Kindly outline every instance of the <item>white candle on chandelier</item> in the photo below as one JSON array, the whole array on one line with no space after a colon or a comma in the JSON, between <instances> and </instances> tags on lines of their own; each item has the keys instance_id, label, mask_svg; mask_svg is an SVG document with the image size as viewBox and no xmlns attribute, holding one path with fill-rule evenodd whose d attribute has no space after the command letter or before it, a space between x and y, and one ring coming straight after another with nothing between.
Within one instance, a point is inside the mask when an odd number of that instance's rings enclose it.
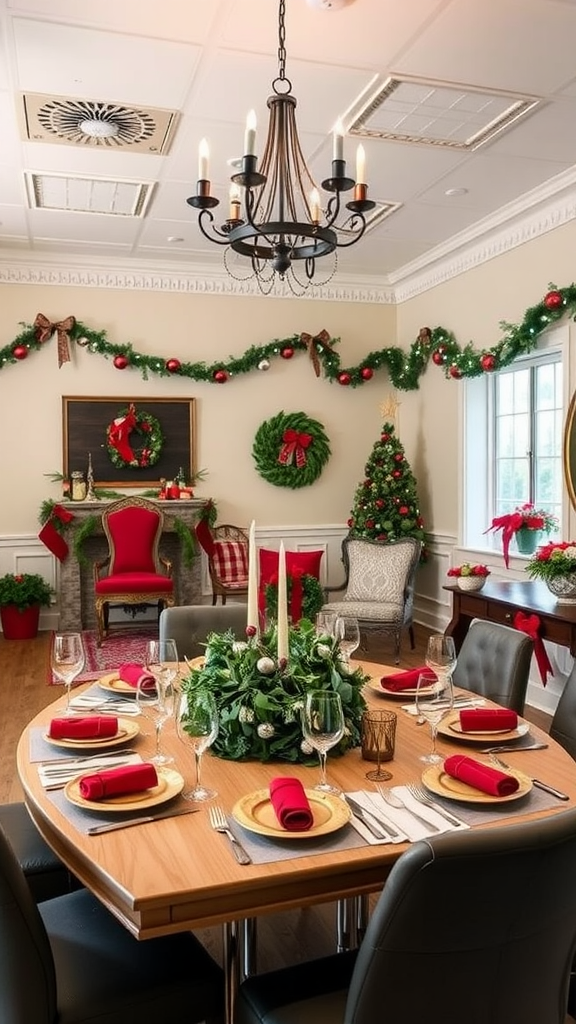
<instances>
[{"instance_id":1,"label":"white candle on chandelier","mask_svg":"<svg viewBox=\"0 0 576 1024\"><path fill-rule=\"evenodd\" d=\"M319 224L321 217L320 195L317 189L312 189L309 199L310 203L311 219L314 224Z\"/></svg>"},{"instance_id":2,"label":"white candle on chandelier","mask_svg":"<svg viewBox=\"0 0 576 1024\"><path fill-rule=\"evenodd\" d=\"M255 520L251 522L249 533L249 543L248 584L247 607L247 626L256 628L258 636L258 625L259 621L258 612L258 575L257 556L255 538Z\"/></svg>"},{"instance_id":3,"label":"white candle on chandelier","mask_svg":"<svg viewBox=\"0 0 576 1024\"><path fill-rule=\"evenodd\" d=\"M232 184L229 191L229 219L235 221L240 220L240 206L241 200L240 189L238 185Z\"/></svg>"},{"instance_id":4,"label":"white candle on chandelier","mask_svg":"<svg viewBox=\"0 0 576 1024\"><path fill-rule=\"evenodd\" d=\"M256 131L257 123L255 111L251 110L247 115L245 136L244 139L244 155L251 156L256 155Z\"/></svg>"},{"instance_id":5,"label":"white candle on chandelier","mask_svg":"<svg viewBox=\"0 0 576 1024\"><path fill-rule=\"evenodd\" d=\"M344 155L343 147L344 141L344 128L341 120L338 120L334 128L333 137L333 160L344 160Z\"/></svg>"},{"instance_id":6,"label":"white candle on chandelier","mask_svg":"<svg viewBox=\"0 0 576 1024\"><path fill-rule=\"evenodd\" d=\"M281 541L279 551L278 576L278 603L277 626L277 653L278 661L284 659L288 660L289 652L288 623L287 587L286 570L286 563L284 545Z\"/></svg>"},{"instance_id":7,"label":"white candle on chandelier","mask_svg":"<svg viewBox=\"0 0 576 1024\"><path fill-rule=\"evenodd\" d=\"M365 154L365 150L362 144L357 147L356 162L356 184L366 184Z\"/></svg>"},{"instance_id":8,"label":"white candle on chandelier","mask_svg":"<svg viewBox=\"0 0 576 1024\"><path fill-rule=\"evenodd\" d=\"M204 138L200 141L199 148L199 169L198 174L199 180L209 180L209 147L206 138Z\"/></svg>"}]
</instances>

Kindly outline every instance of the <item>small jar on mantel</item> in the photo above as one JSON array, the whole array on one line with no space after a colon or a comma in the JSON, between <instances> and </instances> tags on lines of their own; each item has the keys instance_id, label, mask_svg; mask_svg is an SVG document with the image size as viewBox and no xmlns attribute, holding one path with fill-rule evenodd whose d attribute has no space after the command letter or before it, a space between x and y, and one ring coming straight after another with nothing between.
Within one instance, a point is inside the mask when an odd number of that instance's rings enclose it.
<instances>
[{"instance_id":1,"label":"small jar on mantel","mask_svg":"<svg viewBox=\"0 0 576 1024\"><path fill-rule=\"evenodd\" d=\"M81 471L74 471L71 475L71 497L72 501L81 501L85 500L87 492L87 486L84 475Z\"/></svg>"}]
</instances>

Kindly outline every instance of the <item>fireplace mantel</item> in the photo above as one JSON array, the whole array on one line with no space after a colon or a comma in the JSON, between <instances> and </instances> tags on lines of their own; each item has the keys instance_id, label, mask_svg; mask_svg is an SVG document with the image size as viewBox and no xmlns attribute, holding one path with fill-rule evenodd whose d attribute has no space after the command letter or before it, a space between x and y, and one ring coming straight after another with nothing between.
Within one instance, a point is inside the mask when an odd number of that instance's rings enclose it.
<instances>
[{"instance_id":1,"label":"fireplace mantel","mask_svg":"<svg viewBox=\"0 0 576 1024\"><path fill-rule=\"evenodd\" d=\"M59 628L65 630L94 629L96 625L94 602L93 562L106 558L108 547L101 523L101 512L114 501L100 500L79 502L59 502L74 515L75 524L79 526L89 518L95 516L100 519L94 531L83 543L82 548L89 564L81 565L71 549L65 561L60 564L58 588L60 613ZM199 499L164 501L157 502L164 515L164 525L159 548L160 554L172 562L176 605L202 603L201 562L199 555L193 558L192 565L187 566L183 563L181 542L174 523L176 518L193 532L199 511L209 499Z\"/></svg>"}]
</instances>

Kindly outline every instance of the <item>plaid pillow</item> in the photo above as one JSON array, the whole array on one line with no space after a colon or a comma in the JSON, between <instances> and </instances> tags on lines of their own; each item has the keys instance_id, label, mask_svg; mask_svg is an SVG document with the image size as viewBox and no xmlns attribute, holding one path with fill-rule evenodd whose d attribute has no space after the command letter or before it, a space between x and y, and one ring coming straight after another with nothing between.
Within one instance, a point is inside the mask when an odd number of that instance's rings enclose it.
<instances>
[{"instance_id":1,"label":"plaid pillow","mask_svg":"<svg viewBox=\"0 0 576 1024\"><path fill-rule=\"evenodd\" d=\"M214 541L213 563L218 579L225 585L231 587L245 588L248 584L248 554L247 545L238 541Z\"/></svg>"}]
</instances>

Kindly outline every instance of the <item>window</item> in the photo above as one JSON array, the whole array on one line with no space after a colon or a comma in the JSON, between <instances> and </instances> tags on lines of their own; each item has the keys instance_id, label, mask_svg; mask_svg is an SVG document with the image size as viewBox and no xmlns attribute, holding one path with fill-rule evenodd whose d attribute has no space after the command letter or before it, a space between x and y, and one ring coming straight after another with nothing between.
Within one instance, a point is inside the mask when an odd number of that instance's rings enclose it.
<instances>
[{"instance_id":1,"label":"window","mask_svg":"<svg viewBox=\"0 0 576 1024\"><path fill-rule=\"evenodd\" d=\"M561 525L563 508L563 431L565 391L563 362L568 352L569 328L564 325L548 332L541 339L537 350L495 374L488 374L466 381L462 403L463 429L463 477L461 546L468 548L501 550L501 535L486 532L493 518L511 511L517 506L531 502L557 516Z\"/></svg>"}]
</instances>

